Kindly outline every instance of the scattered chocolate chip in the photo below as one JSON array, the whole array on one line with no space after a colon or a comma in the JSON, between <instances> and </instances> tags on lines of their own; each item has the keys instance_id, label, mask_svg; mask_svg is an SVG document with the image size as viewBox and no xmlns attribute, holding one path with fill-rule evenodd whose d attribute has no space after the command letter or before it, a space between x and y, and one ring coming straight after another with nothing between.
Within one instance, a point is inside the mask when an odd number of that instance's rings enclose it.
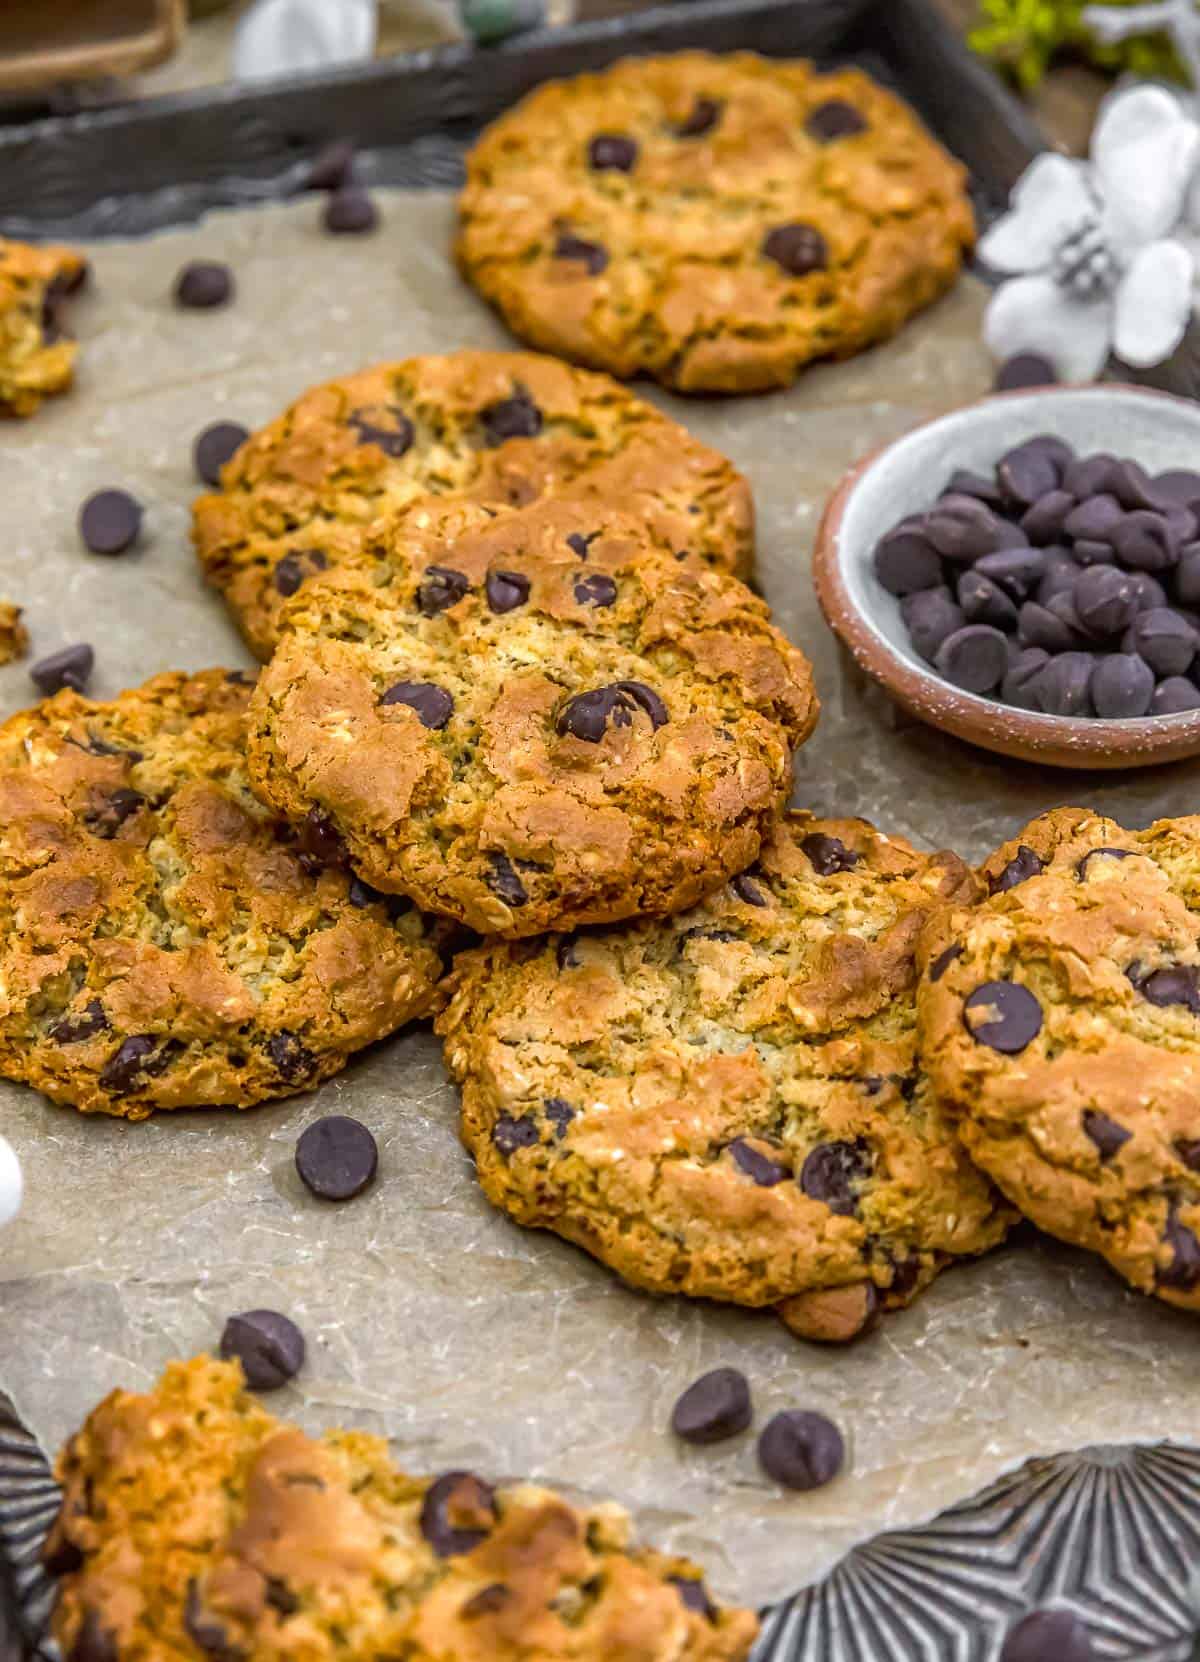
<instances>
[{"instance_id":1,"label":"scattered chocolate chip","mask_svg":"<svg viewBox=\"0 0 1200 1662\"><path fill-rule=\"evenodd\" d=\"M967 619L947 585L940 586L908 594L901 600L900 611L912 644L923 659L931 662L945 639L965 625Z\"/></svg>"},{"instance_id":2,"label":"scattered chocolate chip","mask_svg":"<svg viewBox=\"0 0 1200 1662\"><path fill-rule=\"evenodd\" d=\"M1200 692L1193 683L1181 677L1170 677L1161 682L1155 690L1151 700L1148 714L1154 716L1190 713L1200 709Z\"/></svg>"},{"instance_id":3,"label":"scattered chocolate chip","mask_svg":"<svg viewBox=\"0 0 1200 1662\"><path fill-rule=\"evenodd\" d=\"M582 238L572 233L564 231L559 233L554 248L555 257L582 264L589 275L594 276L601 274L610 262L608 252L602 245Z\"/></svg>"},{"instance_id":4,"label":"scattered chocolate chip","mask_svg":"<svg viewBox=\"0 0 1200 1662\"><path fill-rule=\"evenodd\" d=\"M30 670L31 679L42 695L49 696L66 689L82 693L90 678L94 665L94 652L92 647L84 642L61 649L34 663Z\"/></svg>"},{"instance_id":5,"label":"scattered chocolate chip","mask_svg":"<svg viewBox=\"0 0 1200 1662\"><path fill-rule=\"evenodd\" d=\"M230 1644L227 1633L221 1624L203 1613L197 1580L193 1577L188 1584L183 1617L183 1627L198 1649L215 1662L239 1662L244 1654L241 1650Z\"/></svg>"},{"instance_id":6,"label":"scattered chocolate chip","mask_svg":"<svg viewBox=\"0 0 1200 1662\"><path fill-rule=\"evenodd\" d=\"M520 907L528 902L528 893L511 860L501 852L490 852L488 856L489 870L485 880L488 886L497 897L511 907Z\"/></svg>"},{"instance_id":7,"label":"scattered chocolate chip","mask_svg":"<svg viewBox=\"0 0 1200 1662\"><path fill-rule=\"evenodd\" d=\"M78 520L78 527L81 538L89 552L106 556L115 556L128 551L138 539L142 521L142 507L129 493L118 489L104 489L89 496L82 505Z\"/></svg>"},{"instance_id":8,"label":"scattered chocolate chip","mask_svg":"<svg viewBox=\"0 0 1200 1662\"><path fill-rule=\"evenodd\" d=\"M1020 651L1012 658L1001 685L1001 693L1004 700L1015 707L1031 710L1039 709L1037 682L1042 670L1050 661L1049 653L1039 647L1027 647Z\"/></svg>"},{"instance_id":9,"label":"scattered chocolate chip","mask_svg":"<svg viewBox=\"0 0 1200 1662\"><path fill-rule=\"evenodd\" d=\"M260 1308L231 1316L224 1326L219 1347L220 1359L239 1361L249 1389L260 1392L276 1390L297 1375L304 1363L306 1348L303 1334L290 1319L276 1311Z\"/></svg>"},{"instance_id":10,"label":"scattered chocolate chip","mask_svg":"<svg viewBox=\"0 0 1200 1662\"><path fill-rule=\"evenodd\" d=\"M509 1590L503 1583L493 1583L484 1587L465 1602L461 1607L459 1614L464 1620L475 1620L482 1616L495 1613L504 1607L512 1597Z\"/></svg>"},{"instance_id":11,"label":"scattered chocolate chip","mask_svg":"<svg viewBox=\"0 0 1200 1662\"><path fill-rule=\"evenodd\" d=\"M490 1485L469 1472L451 1471L433 1481L424 1495L419 1521L421 1532L438 1557L445 1558L470 1552L486 1538L494 1525L496 1514L494 1493Z\"/></svg>"},{"instance_id":12,"label":"scattered chocolate chip","mask_svg":"<svg viewBox=\"0 0 1200 1662\"><path fill-rule=\"evenodd\" d=\"M119 1652L115 1634L103 1626L99 1616L94 1610L89 1609L84 1612L83 1620L69 1651L67 1662L120 1662Z\"/></svg>"},{"instance_id":13,"label":"scattered chocolate chip","mask_svg":"<svg viewBox=\"0 0 1200 1662\"><path fill-rule=\"evenodd\" d=\"M520 607L528 601L531 587L530 578L520 573L501 571L488 572L485 584L485 591L489 609L496 614L504 614Z\"/></svg>"},{"instance_id":14,"label":"scattered chocolate chip","mask_svg":"<svg viewBox=\"0 0 1200 1662\"><path fill-rule=\"evenodd\" d=\"M821 833L810 833L801 839L799 846L819 876L828 876L851 869L859 863L860 857L856 852L850 849L838 838Z\"/></svg>"},{"instance_id":15,"label":"scattered chocolate chip","mask_svg":"<svg viewBox=\"0 0 1200 1662\"><path fill-rule=\"evenodd\" d=\"M708 1445L735 1436L746 1429L752 1421L752 1406L749 1385L744 1374L730 1366L712 1370L696 1379L679 1397L672 1413L671 1426L675 1435L690 1443Z\"/></svg>"},{"instance_id":16,"label":"scattered chocolate chip","mask_svg":"<svg viewBox=\"0 0 1200 1662\"><path fill-rule=\"evenodd\" d=\"M801 1190L811 1199L824 1203L834 1215L853 1216L857 1209L855 1185L870 1174L871 1166L870 1150L865 1141L860 1138L853 1141L833 1141L816 1145L805 1158L798 1180Z\"/></svg>"},{"instance_id":17,"label":"scattered chocolate chip","mask_svg":"<svg viewBox=\"0 0 1200 1662\"><path fill-rule=\"evenodd\" d=\"M952 944L943 951L932 963L929 970L929 978L932 983L936 983L941 980L952 963L962 957L964 949L960 944Z\"/></svg>"},{"instance_id":18,"label":"scattered chocolate chip","mask_svg":"<svg viewBox=\"0 0 1200 1662\"><path fill-rule=\"evenodd\" d=\"M184 265L177 276L174 288L174 297L177 304L188 309L211 309L225 305L232 299L234 292L234 280L230 268L221 262L194 261Z\"/></svg>"},{"instance_id":19,"label":"scattered chocolate chip","mask_svg":"<svg viewBox=\"0 0 1200 1662\"><path fill-rule=\"evenodd\" d=\"M736 896L745 903L757 907L765 907L768 903L767 898L759 887L749 876L743 874L735 877L731 881L730 886Z\"/></svg>"},{"instance_id":20,"label":"scattered chocolate chip","mask_svg":"<svg viewBox=\"0 0 1200 1662\"><path fill-rule=\"evenodd\" d=\"M391 686L379 699L380 706L403 705L413 710L425 728L437 731L445 728L454 710L454 699L448 691L434 683L401 681Z\"/></svg>"},{"instance_id":21,"label":"scattered chocolate chip","mask_svg":"<svg viewBox=\"0 0 1200 1662\"><path fill-rule=\"evenodd\" d=\"M1082 882L1087 880L1091 863L1096 860L1105 858L1118 861L1133 857L1134 851L1117 848L1102 847L1090 851L1077 862L1076 869L1078 880Z\"/></svg>"},{"instance_id":22,"label":"scattered chocolate chip","mask_svg":"<svg viewBox=\"0 0 1200 1662\"><path fill-rule=\"evenodd\" d=\"M355 145L350 140L335 140L323 147L310 164L305 180L305 189L323 191L336 191L352 181Z\"/></svg>"},{"instance_id":23,"label":"scattered chocolate chip","mask_svg":"<svg viewBox=\"0 0 1200 1662\"><path fill-rule=\"evenodd\" d=\"M1008 667L1009 657L1005 637L999 630L983 624L969 624L948 637L938 650L934 662L940 674L954 685L968 691L981 694L992 691L999 685Z\"/></svg>"},{"instance_id":24,"label":"scattered chocolate chip","mask_svg":"<svg viewBox=\"0 0 1200 1662\"><path fill-rule=\"evenodd\" d=\"M682 138L703 136L712 130L718 123L725 107L722 101L698 95L688 116L674 128L676 135Z\"/></svg>"},{"instance_id":25,"label":"scattered chocolate chip","mask_svg":"<svg viewBox=\"0 0 1200 1662\"><path fill-rule=\"evenodd\" d=\"M1020 353L1009 357L1000 365L994 380L994 391L1003 392L1056 384L1058 380L1057 372L1050 360L1039 354L1031 353Z\"/></svg>"},{"instance_id":26,"label":"scattered chocolate chip","mask_svg":"<svg viewBox=\"0 0 1200 1662\"><path fill-rule=\"evenodd\" d=\"M147 799L138 791L125 787L119 787L104 797L98 806L85 814L84 822L91 834L102 840L110 840L115 837L123 825L145 805Z\"/></svg>"},{"instance_id":27,"label":"scattered chocolate chip","mask_svg":"<svg viewBox=\"0 0 1200 1662\"><path fill-rule=\"evenodd\" d=\"M543 428L543 415L538 407L523 389L517 388L512 396L484 408L480 413L486 444L494 448L511 439L536 437Z\"/></svg>"},{"instance_id":28,"label":"scattered chocolate chip","mask_svg":"<svg viewBox=\"0 0 1200 1662\"><path fill-rule=\"evenodd\" d=\"M326 555L319 549L292 552L283 556L275 566L272 579L276 591L286 599L297 592L310 573L305 569L306 563L318 572L327 568Z\"/></svg>"},{"instance_id":29,"label":"scattered chocolate chip","mask_svg":"<svg viewBox=\"0 0 1200 1662\"><path fill-rule=\"evenodd\" d=\"M432 565L426 567L421 581L416 590L416 602L418 609L424 616L431 617L457 604L467 593L471 586L466 574L444 567Z\"/></svg>"},{"instance_id":30,"label":"scattered chocolate chip","mask_svg":"<svg viewBox=\"0 0 1200 1662\"><path fill-rule=\"evenodd\" d=\"M109 1029L109 1023L102 1004L93 998L78 1015L63 1017L49 1030L49 1037L61 1046L83 1042Z\"/></svg>"},{"instance_id":31,"label":"scattered chocolate chip","mask_svg":"<svg viewBox=\"0 0 1200 1662\"><path fill-rule=\"evenodd\" d=\"M617 585L611 577L602 573L592 573L575 581L573 593L576 601L582 605L604 608L613 604L617 597Z\"/></svg>"},{"instance_id":32,"label":"scattered chocolate chip","mask_svg":"<svg viewBox=\"0 0 1200 1662\"><path fill-rule=\"evenodd\" d=\"M356 1119L343 1115L327 1115L308 1125L296 1143L295 1163L300 1178L314 1195L330 1201L344 1201L353 1198L365 1190L375 1178L378 1166L378 1149L376 1141L369 1129Z\"/></svg>"},{"instance_id":33,"label":"scattered chocolate chip","mask_svg":"<svg viewBox=\"0 0 1200 1662\"><path fill-rule=\"evenodd\" d=\"M288 1030L282 1030L271 1036L266 1045L268 1055L280 1078L287 1082L295 1082L310 1075L316 1066L316 1056L304 1046L296 1033Z\"/></svg>"},{"instance_id":34,"label":"scattered chocolate chip","mask_svg":"<svg viewBox=\"0 0 1200 1662\"><path fill-rule=\"evenodd\" d=\"M828 1484L844 1465L845 1449L841 1433L831 1421L817 1413L792 1410L775 1414L759 1436L757 1452L760 1464L769 1477L785 1487L797 1490L809 1490Z\"/></svg>"},{"instance_id":35,"label":"scattered chocolate chip","mask_svg":"<svg viewBox=\"0 0 1200 1662\"><path fill-rule=\"evenodd\" d=\"M327 812L318 808L311 808L297 827L300 863L310 876L327 867L344 865L346 858L345 846L332 818Z\"/></svg>"},{"instance_id":36,"label":"scattered chocolate chip","mask_svg":"<svg viewBox=\"0 0 1200 1662\"><path fill-rule=\"evenodd\" d=\"M1005 1055L1019 1054L1039 1035L1043 1024L1042 1008L1036 997L1024 986L1008 981L993 981L982 984L966 1000L963 1019L968 1031L975 1040Z\"/></svg>"},{"instance_id":37,"label":"scattered chocolate chip","mask_svg":"<svg viewBox=\"0 0 1200 1662\"><path fill-rule=\"evenodd\" d=\"M576 1110L570 1103L561 1098L551 1097L543 1100L543 1115L555 1126L555 1139L561 1141L565 1136L576 1115Z\"/></svg>"},{"instance_id":38,"label":"scattered chocolate chip","mask_svg":"<svg viewBox=\"0 0 1200 1662\"><path fill-rule=\"evenodd\" d=\"M1073 1612L1063 1609L1041 1609L1029 1613L1009 1631L1002 1646L998 1662L1094 1662L1095 1654L1083 1622Z\"/></svg>"},{"instance_id":39,"label":"scattered chocolate chip","mask_svg":"<svg viewBox=\"0 0 1200 1662\"><path fill-rule=\"evenodd\" d=\"M540 1142L540 1130L531 1116L515 1118L507 1114L500 1114L491 1132L493 1145L506 1159L519 1149L535 1146Z\"/></svg>"},{"instance_id":40,"label":"scattered chocolate chip","mask_svg":"<svg viewBox=\"0 0 1200 1662\"><path fill-rule=\"evenodd\" d=\"M332 234L358 235L373 232L379 224L379 211L370 194L359 186L349 183L335 190L328 196L322 216L323 227Z\"/></svg>"},{"instance_id":41,"label":"scattered chocolate chip","mask_svg":"<svg viewBox=\"0 0 1200 1662\"><path fill-rule=\"evenodd\" d=\"M1091 683L1096 662L1090 653L1065 651L1048 663L1036 678L1035 691L1038 708L1044 713L1064 718L1092 714Z\"/></svg>"},{"instance_id":42,"label":"scattered chocolate chip","mask_svg":"<svg viewBox=\"0 0 1200 1662\"><path fill-rule=\"evenodd\" d=\"M1163 1009L1177 1005L1185 1007L1193 1014L1200 1015L1200 971L1196 966L1184 965L1167 966L1148 973L1142 971L1140 964L1132 964L1126 972L1134 988L1150 1003Z\"/></svg>"},{"instance_id":43,"label":"scattered chocolate chip","mask_svg":"<svg viewBox=\"0 0 1200 1662\"><path fill-rule=\"evenodd\" d=\"M1090 684L1090 700L1097 716L1103 719L1129 719L1146 715L1150 709L1155 689L1154 673L1141 657L1135 654L1115 654L1101 659L1094 668Z\"/></svg>"},{"instance_id":44,"label":"scattered chocolate chip","mask_svg":"<svg viewBox=\"0 0 1200 1662\"><path fill-rule=\"evenodd\" d=\"M1173 1255L1171 1264L1159 1270L1157 1277L1159 1284L1190 1291L1200 1280L1200 1242L1194 1232L1179 1219L1173 1208L1169 1213L1163 1238Z\"/></svg>"},{"instance_id":45,"label":"scattered chocolate chip","mask_svg":"<svg viewBox=\"0 0 1200 1662\"><path fill-rule=\"evenodd\" d=\"M942 561L922 528L913 526L905 528L898 527L881 539L875 550L873 563L876 576L883 587L895 596L905 597L924 590L936 590L943 582Z\"/></svg>"},{"instance_id":46,"label":"scattered chocolate chip","mask_svg":"<svg viewBox=\"0 0 1200 1662\"><path fill-rule=\"evenodd\" d=\"M1131 1138L1133 1134L1104 1113L1093 1110L1084 1110L1082 1117L1082 1126L1085 1133L1098 1150L1104 1163L1112 1159Z\"/></svg>"},{"instance_id":47,"label":"scattered chocolate chip","mask_svg":"<svg viewBox=\"0 0 1200 1662\"><path fill-rule=\"evenodd\" d=\"M115 1095L123 1095L134 1089L142 1074L154 1071L152 1061L158 1042L153 1035L134 1035L124 1040L100 1071L99 1081L102 1088Z\"/></svg>"},{"instance_id":48,"label":"scattered chocolate chip","mask_svg":"<svg viewBox=\"0 0 1200 1662\"><path fill-rule=\"evenodd\" d=\"M564 704L557 719L556 730L560 736L571 736L589 743L599 743L610 725L619 727L632 725L634 708L639 708L648 715L654 730L667 723L669 716L666 706L657 694L640 682L624 681L575 695Z\"/></svg>"},{"instance_id":49,"label":"scattered chocolate chip","mask_svg":"<svg viewBox=\"0 0 1200 1662\"><path fill-rule=\"evenodd\" d=\"M1045 868L1045 863L1031 847L1021 844L1017 853L1007 864L991 884L991 893L996 894L1008 891L1042 872Z\"/></svg>"},{"instance_id":50,"label":"scattered chocolate chip","mask_svg":"<svg viewBox=\"0 0 1200 1662\"><path fill-rule=\"evenodd\" d=\"M686 1608L703 1616L712 1623L716 1620L718 1613L709 1596L703 1580L678 1576L668 1576L667 1581L676 1587L682 1603Z\"/></svg>"},{"instance_id":51,"label":"scattered chocolate chip","mask_svg":"<svg viewBox=\"0 0 1200 1662\"><path fill-rule=\"evenodd\" d=\"M788 1169L757 1150L745 1138L738 1138L729 1143L728 1150L737 1166L759 1186L766 1187L775 1186L790 1175Z\"/></svg>"},{"instance_id":52,"label":"scattered chocolate chip","mask_svg":"<svg viewBox=\"0 0 1200 1662\"><path fill-rule=\"evenodd\" d=\"M249 437L248 429L238 423L223 421L209 426L198 435L193 446L193 465L198 478L215 487L220 485L222 468L227 464Z\"/></svg>"},{"instance_id":53,"label":"scattered chocolate chip","mask_svg":"<svg viewBox=\"0 0 1200 1662\"><path fill-rule=\"evenodd\" d=\"M761 252L789 275L799 277L827 269L829 261L828 245L819 231L808 224L793 223L773 228L763 239Z\"/></svg>"},{"instance_id":54,"label":"scattered chocolate chip","mask_svg":"<svg viewBox=\"0 0 1200 1662\"><path fill-rule=\"evenodd\" d=\"M596 171L616 171L629 174L637 162L639 151L636 141L627 135L619 133L602 133L594 136L589 142L587 152L589 166Z\"/></svg>"},{"instance_id":55,"label":"scattered chocolate chip","mask_svg":"<svg viewBox=\"0 0 1200 1662\"><path fill-rule=\"evenodd\" d=\"M373 444L391 458L400 459L410 450L415 438L415 427L403 410L394 405L375 405L358 408L346 418L346 424L355 430L359 446Z\"/></svg>"}]
</instances>

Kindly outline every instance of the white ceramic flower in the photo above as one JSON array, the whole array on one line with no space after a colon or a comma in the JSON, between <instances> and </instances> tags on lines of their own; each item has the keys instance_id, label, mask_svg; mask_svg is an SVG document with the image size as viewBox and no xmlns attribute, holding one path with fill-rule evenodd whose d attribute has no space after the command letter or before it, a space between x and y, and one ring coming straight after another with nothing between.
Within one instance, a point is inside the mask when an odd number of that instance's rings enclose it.
<instances>
[{"instance_id":1,"label":"white ceramic flower","mask_svg":"<svg viewBox=\"0 0 1200 1662\"><path fill-rule=\"evenodd\" d=\"M0 1227L12 1220L17 1214L21 1206L23 1187L21 1168L15 1152L7 1141L0 1135Z\"/></svg>"},{"instance_id":2,"label":"white ceramic flower","mask_svg":"<svg viewBox=\"0 0 1200 1662\"><path fill-rule=\"evenodd\" d=\"M235 80L247 80L300 74L366 60L374 54L377 29L377 0L258 0L240 20L235 34L232 63Z\"/></svg>"},{"instance_id":3,"label":"white ceramic flower","mask_svg":"<svg viewBox=\"0 0 1200 1662\"><path fill-rule=\"evenodd\" d=\"M1036 159L1014 190L1010 211L983 236L979 252L986 264L999 272L1021 274L999 288L988 309L984 338L997 359L1030 351L1048 357L1065 381L1094 380L1112 351L1132 366L1145 367L1165 361L1180 343L1191 315L1195 260L1183 241L1173 236L1200 158L1200 130L1173 95L1160 87L1141 85L1114 95L1102 109L1092 139L1090 164L1049 153Z\"/></svg>"}]
</instances>

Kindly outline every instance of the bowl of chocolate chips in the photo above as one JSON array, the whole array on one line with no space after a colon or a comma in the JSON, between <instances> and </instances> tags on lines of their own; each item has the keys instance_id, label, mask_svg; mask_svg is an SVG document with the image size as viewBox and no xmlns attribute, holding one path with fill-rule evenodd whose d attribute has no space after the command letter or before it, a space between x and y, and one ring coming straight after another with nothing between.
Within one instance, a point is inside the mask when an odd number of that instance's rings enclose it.
<instances>
[{"instance_id":1,"label":"bowl of chocolate chips","mask_svg":"<svg viewBox=\"0 0 1200 1662\"><path fill-rule=\"evenodd\" d=\"M1102 384L1007 393L924 424L870 456L841 483L826 509L814 556L814 581L825 618L861 667L913 715L970 743L1023 760L1080 769L1144 766L1200 754L1200 404L1138 387Z\"/></svg>"}]
</instances>

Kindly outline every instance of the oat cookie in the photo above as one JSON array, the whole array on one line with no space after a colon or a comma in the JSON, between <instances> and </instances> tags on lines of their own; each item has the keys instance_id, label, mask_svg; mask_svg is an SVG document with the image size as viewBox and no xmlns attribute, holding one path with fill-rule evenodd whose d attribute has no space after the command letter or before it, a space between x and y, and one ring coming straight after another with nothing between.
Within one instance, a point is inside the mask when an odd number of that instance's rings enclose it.
<instances>
[{"instance_id":1,"label":"oat cookie","mask_svg":"<svg viewBox=\"0 0 1200 1662\"><path fill-rule=\"evenodd\" d=\"M733 577L679 563L654 547L641 522L614 511L553 499L511 515L463 502L436 503L376 528L363 559L304 585L282 614L282 639L251 704L249 764L255 789L293 822L312 815L345 843L350 862L369 883L486 932L513 936L687 906L755 858L764 829L789 790L792 752L810 733L817 711L808 662L769 622L767 608Z\"/></svg>"},{"instance_id":2,"label":"oat cookie","mask_svg":"<svg viewBox=\"0 0 1200 1662\"><path fill-rule=\"evenodd\" d=\"M992 894L979 908L949 914L931 939L919 996L927 1067L972 1156L1020 1210L1048 1233L1101 1254L1133 1286L1186 1309L1200 1310L1200 817L1165 820L1136 833L1087 810L1062 809L1037 819L989 859L982 870Z\"/></svg>"},{"instance_id":3,"label":"oat cookie","mask_svg":"<svg viewBox=\"0 0 1200 1662\"><path fill-rule=\"evenodd\" d=\"M694 1563L632 1544L628 1517L614 1504L579 1510L549 1490L526 1484L496 1487L464 1470L418 1479L396 1469L383 1439L341 1430L313 1439L271 1415L244 1389L239 1366L198 1358L170 1365L151 1394L114 1391L92 1414L58 1459L64 1504L46 1550L47 1565L62 1578L52 1626L65 1656L119 1662L199 1662L241 1658L262 1662L600 1662L745 1662L758 1625L750 1611L717 1605Z\"/></svg>"},{"instance_id":4,"label":"oat cookie","mask_svg":"<svg viewBox=\"0 0 1200 1662\"><path fill-rule=\"evenodd\" d=\"M223 471L221 492L200 497L194 507L193 541L207 577L222 592L253 651L265 660L276 645L278 610L306 579L360 548L370 521L429 495L465 497L499 506L522 506L541 496L568 491L632 507L644 515L663 546L721 569L747 571L753 559L753 509L748 485L732 465L651 406L611 381L535 354L466 351L382 365L311 390L240 449Z\"/></svg>"},{"instance_id":5,"label":"oat cookie","mask_svg":"<svg viewBox=\"0 0 1200 1662\"><path fill-rule=\"evenodd\" d=\"M57 1102L138 1120L156 1109L250 1104L308 1089L344 1066L352 1052L434 1007L441 966L434 927L336 868L324 869L308 844L257 803L244 774L245 714L251 688L237 673L163 674L105 705L66 691L0 727L0 1074L33 1085Z\"/></svg>"},{"instance_id":6,"label":"oat cookie","mask_svg":"<svg viewBox=\"0 0 1200 1662\"><path fill-rule=\"evenodd\" d=\"M542 348L627 378L642 371L682 391L748 392L786 385L814 358L845 357L888 337L955 282L975 231L963 170L930 136L910 109L857 70L822 75L806 62L691 53L655 59L626 59L603 73L541 86L488 129L469 157L457 248L461 269L519 337Z\"/></svg>"},{"instance_id":7,"label":"oat cookie","mask_svg":"<svg viewBox=\"0 0 1200 1662\"><path fill-rule=\"evenodd\" d=\"M1001 1240L1009 1218L988 1181L972 1169L933 1099L915 1056L914 942L931 914L974 891L971 876L955 855L923 854L857 820L822 820L794 811L779 821L757 864L695 909L670 919L513 945L491 943L457 958L450 1001L438 1021L448 1067L462 1087L462 1133L489 1199L525 1225L549 1228L588 1250L637 1287L760 1306L776 1304L790 1327L807 1338L847 1339L869 1325L879 1308L906 1305L952 1256L979 1253Z\"/></svg>"},{"instance_id":8,"label":"oat cookie","mask_svg":"<svg viewBox=\"0 0 1200 1662\"><path fill-rule=\"evenodd\" d=\"M65 335L64 317L65 301L81 287L88 273L85 257L67 247L29 245L0 237L0 414L23 417L32 415L45 397L65 391L72 384L77 344Z\"/></svg>"}]
</instances>

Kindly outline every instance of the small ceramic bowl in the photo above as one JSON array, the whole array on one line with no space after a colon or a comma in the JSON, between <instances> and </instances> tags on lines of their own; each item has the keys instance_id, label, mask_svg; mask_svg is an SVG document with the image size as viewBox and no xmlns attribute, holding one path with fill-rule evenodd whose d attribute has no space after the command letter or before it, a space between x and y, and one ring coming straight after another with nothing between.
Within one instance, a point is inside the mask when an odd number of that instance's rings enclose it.
<instances>
[{"instance_id":1,"label":"small ceramic bowl","mask_svg":"<svg viewBox=\"0 0 1200 1662\"><path fill-rule=\"evenodd\" d=\"M971 744L1021 760L1075 769L1116 769L1146 766L1200 755L1200 712L1117 721L1052 716L1026 711L958 689L938 676L910 644L897 601L874 576L872 558L878 539L904 516L927 510L954 470L963 468L989 475L1002 454L1037 433L1057 434L1081 453L1105 451L1137 460L1153 474L1173 468L1200 469L1200 404L1137 386L1104 384L1075 388L1047 388L995 396L927 423L869 456L842 481L825 510L814 554L814 581L824 616L860 666L912 715Z\"/></svg>"}]
</instances>

